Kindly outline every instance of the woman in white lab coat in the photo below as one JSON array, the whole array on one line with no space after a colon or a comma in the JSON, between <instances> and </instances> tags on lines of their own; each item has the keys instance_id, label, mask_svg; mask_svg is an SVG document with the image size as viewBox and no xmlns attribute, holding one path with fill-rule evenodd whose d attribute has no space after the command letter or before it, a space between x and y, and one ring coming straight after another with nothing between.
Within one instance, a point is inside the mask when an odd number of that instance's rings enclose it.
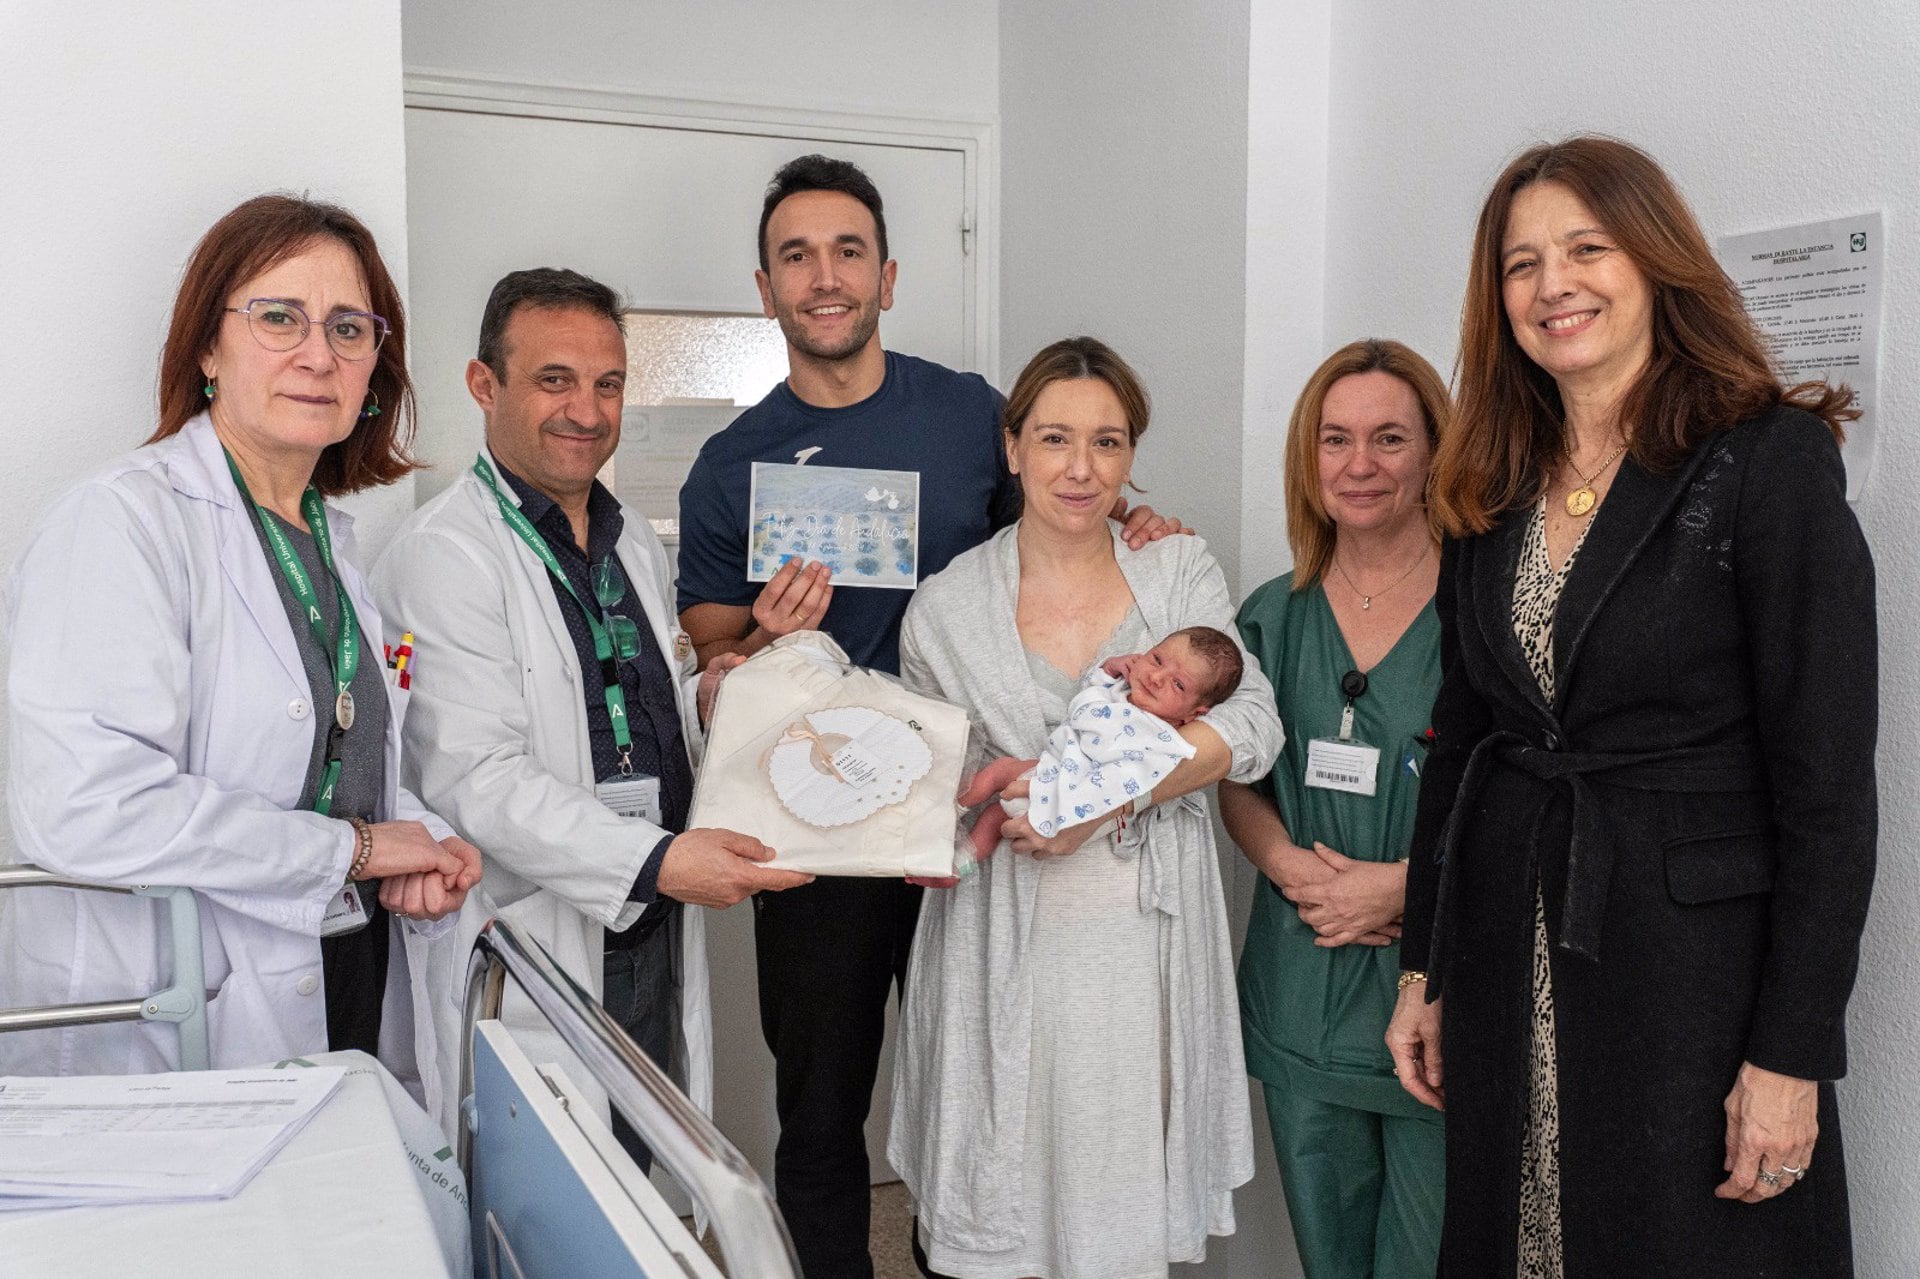
<instances>
[{"instance_id":1,"label":"woman in white lab coat","mask_svg":"<svg viewBox=\"0 0 1920 1279\"><path fill-rule=\"evenodd\" d=\"M59 498L37 524L9 584L10 805L20 858L71 877L100 883L184 885L196 891L202 925L212 1065L242 1066L341 1047L374 1048L404 1078L437 1059L405 951L439 929L479 876L479 854L396 785L404 692L390 686L381 620L351 557L350 520L321 499L403 477L411 411L399 295L366 228L346 210L289 197L264 196L243 203L210 229L186 266L161 363L159 426L148 442ZM154 902L124 895L33 888L0 901L0 1007L126 999L171 981L171 944ZM0 1034L0 1074L130 1073L177 1066L175 1028L148 1022Z\"/></svg>"}]
</instances>

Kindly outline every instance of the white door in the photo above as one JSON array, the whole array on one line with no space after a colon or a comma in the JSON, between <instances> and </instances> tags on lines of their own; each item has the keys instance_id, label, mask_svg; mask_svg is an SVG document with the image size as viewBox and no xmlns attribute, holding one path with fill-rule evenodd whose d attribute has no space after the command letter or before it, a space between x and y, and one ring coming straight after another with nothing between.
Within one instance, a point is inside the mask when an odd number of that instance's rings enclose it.
<instances>
[{"instance_id":1,"label":"white door","mask_svg":"<svg viewBox=\"0 0 1920 1279\"><path fill-rule=\"evenodd\" d=\"M445 487L470 456L478 439L478 415L464 387L463 370L475 349L481 311L493 283L510 270L541 266L570 267L612 286L632 309L758 315L756 230L765 186L779 165L813 150L851 160L870 174L884 197L890 252L900 264L895 306L881 320L884 345L958 368L973 368L973 267L961 231L968 207L965 155L960 150L823 141L815 139L410 107L406 113L412 365L421 402L420 455L435 466L418 477L422 502Z\"/></svg>"},{"instance_id":2,"label":"white door","mask_svg":"<svg viewBox=\"0 0 1920 1279\"><path fill-rule=\"evenodd\" d=\"M974 368L974 264L961 233L970 207L965 153L956 149L871 144L409 106L406 112L411 361L422 407L417 452L432 466L417 475L422 502L450 484L471 458L480 438L480 418L465 389L462 372L475 351L481 311L494 281L511 270L541 266L571 267L616 288L630 309L758 315L756 230L765 186L780 164L814 150L851 160L871 175L885 201L890 253L900 263L895 305L880 324L884 345L958 368ZM744 906L710 916L716 1066L715 1117L720 1127L770 1180L776 1130L771 1059L759 1031L751 910ZM890 1032L867 1132L875 1182L894 1179L884 1157L892 1056Z\"/></svg>"}]
</instances>

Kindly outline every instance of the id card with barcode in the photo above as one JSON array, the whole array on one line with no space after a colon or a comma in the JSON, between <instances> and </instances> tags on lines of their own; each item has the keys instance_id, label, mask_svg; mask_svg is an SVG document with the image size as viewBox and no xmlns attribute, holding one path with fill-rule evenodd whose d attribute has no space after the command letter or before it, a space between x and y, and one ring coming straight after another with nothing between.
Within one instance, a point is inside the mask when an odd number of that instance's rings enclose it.
<instances>
[{"instance_id":1,"label":"id card with barcode","mask_svg":"<svg viewBox=\"0 0 1920 1279\"><path fill-rule=\"evenodd\" d=\"M1370 797L1375 795L1380 753L1378 749L1363 742L1321 738L1310 740L1305 779L1306 787L1341 791Z\"/></svg>"},{"instance_id":2,"label":"id card with barcode","mask_svg":"<svg viewBox=\"0 0 1920 1279\"><path fill-rule=\"evenodd\" d=\"M659 827L662 821L660 778L635 775L614 778L597 784L594 789L596 798L614 812L624 817L638 818Z\"/></svg>"}]
</instances>

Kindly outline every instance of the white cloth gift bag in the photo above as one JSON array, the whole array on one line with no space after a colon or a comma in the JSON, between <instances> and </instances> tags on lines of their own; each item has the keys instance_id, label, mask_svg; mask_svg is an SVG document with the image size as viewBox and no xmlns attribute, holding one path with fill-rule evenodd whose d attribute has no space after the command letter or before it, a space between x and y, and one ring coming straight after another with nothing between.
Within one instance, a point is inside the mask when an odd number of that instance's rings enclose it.
<instances>
[{"instance_id":1,"label":"white cloth gift bag","mask_svg":"<svg viewBox=\"0 0 1920 1279\"><path fill-rule=\"evenodd\" d=\"M815 630L784 636L729 673L720 688L689 818L689 827L721 827L752 835L776 850L775 867L817 874L878 877L945 877L954 874L956 797L965 760L969 724L964 709L910 691L891 677L853 666L833 639Z\"/></svg>"}]
</instances>

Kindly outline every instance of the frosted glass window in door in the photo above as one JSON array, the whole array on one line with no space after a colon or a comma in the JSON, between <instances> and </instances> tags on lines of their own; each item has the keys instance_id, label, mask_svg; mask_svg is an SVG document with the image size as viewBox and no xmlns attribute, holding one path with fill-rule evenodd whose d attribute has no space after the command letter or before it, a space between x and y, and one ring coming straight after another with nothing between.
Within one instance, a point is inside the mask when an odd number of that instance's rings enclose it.
<instances>
[{"instance_id":1,"label":"frosted glass window in door","mask_svg":"<svg viewBox=\"0 0 1920 1279\"><path fill-rule=\"evenodd\" d=\"M669 405L691 401L717 401L743 406L754 404L788 373L785 343L776 322L757 315L697 314L630 311L625 314L629 367L626 397L627 405Z\"/></svg>"},{"instance_id":2,"label":"frosted glass window in door","mask_svg":"<svg viewBox=\"0 0 1920 1279\"><path fill-rule=\"evenodd\" d=\"M625 314L628 367L621 442L612 464L614 492L625 502L645 515L664 540L677 541L679 490L702 444L787 375L786 345L776 322L757 315L630 311Z\"/></svg>"}]
</instances>

